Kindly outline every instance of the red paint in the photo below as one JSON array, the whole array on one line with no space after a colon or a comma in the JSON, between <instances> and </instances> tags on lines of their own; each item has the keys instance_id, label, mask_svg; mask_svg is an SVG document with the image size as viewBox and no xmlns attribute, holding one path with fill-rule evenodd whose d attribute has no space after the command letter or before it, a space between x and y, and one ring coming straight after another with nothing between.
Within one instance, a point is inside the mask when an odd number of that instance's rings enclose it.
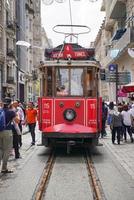
<instances>
[{"instance_id":1,"label":"red paint","mask_svg":"<svg viewBox=\"0 0 134 200\"><path fill-rule=\"evenodd\" d=\"M45 128L44 132L46 133L47 131L48 135L50 131L51 133L53 132L68 133L68 134L75 133L75 134L80 133L96 133L96 129L94 128L88 127L78 124L74 124L68 125L70 124L61 123L63 124L59 124L49 127Z\"/></svg>"},{"instance_id":2,"label":"red paint","mask_svg":"<svg viewBox=\"0 0 134 200\"><path fill-rule=\"evenodd\" d=\"M63 116L63 112L68 108L70 108L74 109L77 115L76 119L72 122L75 123L84 125L85 113L84 105L85 103L85 99L79 98L80 99L76 98L76 99L71 98L69 99L55 99L54 102L54 124L56 124L65 123L66 121ZM80 107L77 108L76 106L76 102L79 102L80 103ZM63 108L62 106L61 108L60 103L64 104Z\"/></svg>"},{"instance_id":3,"label":"red paint","mask_svg":"<svg viewBox=\"0 0 134 200\"><path fill-rule=\"evenodd\" d=\"M86 123L86 125L89 127L95 128L96 132L97 130L97 99L87 99L87 115L86 120L87 118Z\"/></svg>"},{"instance_id":4,"label":"red paint","mask_svg":"<svg viewBox=\"0 0 134 200\"><path fill-rule=\"evenodd\" d=\"M39 98L39 127L41 131L46 132L69 132L69 134L74 133L81 132L79 133L85 132L94 133L98 132L98 128L99 126L99 130L101 129L102 105L101 107L102 101L101 97L99 100L98 107L99 114L98 118L99 124L97 127L97 99L92 99L76 98L71 98L67 97L69 98L53 98ZM71 122L66 121L64 118L63 113L67 108L69 108L74 109L77 115L77 117ZM80 106L76 107L78 102Z\"/></svg>"},{"instance_id":5,"label":"red paint","mask_svg":"<svg viewBox=\"0 0 134 200\"><path fill-rule=\"evenodd\" d=\"M41 111L39 113L41 112L40 118L39 122L41 122L41 125L38 126L41 127L41 130L44 130L45 128L53 125L53 99L42 98L39 102L41 105L39 105L39 108L41 108Z\"/></svg>"}]
</instances>

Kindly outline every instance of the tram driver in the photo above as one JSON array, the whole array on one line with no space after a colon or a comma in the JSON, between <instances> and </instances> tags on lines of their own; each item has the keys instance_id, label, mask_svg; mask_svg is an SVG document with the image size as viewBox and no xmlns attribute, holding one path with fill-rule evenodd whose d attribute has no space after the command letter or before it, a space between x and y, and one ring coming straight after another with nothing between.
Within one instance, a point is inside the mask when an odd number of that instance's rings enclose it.
<instances>
[{"instance_id":1,"label":"tram driver","mask_svg":"<svg viewBox=\"0 0 134 200\"><path fill-rule=\"evenodd\" d=\"M62 87L57 87L57 96L67 96L68 94L68 92L66 90L64 85L60 86Z\"/></svg>"}]
</instances>

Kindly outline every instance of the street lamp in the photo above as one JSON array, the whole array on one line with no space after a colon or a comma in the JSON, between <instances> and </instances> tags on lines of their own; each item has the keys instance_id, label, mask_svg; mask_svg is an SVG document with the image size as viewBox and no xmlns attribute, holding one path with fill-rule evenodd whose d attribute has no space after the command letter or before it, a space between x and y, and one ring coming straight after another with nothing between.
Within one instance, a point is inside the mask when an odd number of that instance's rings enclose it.
<instances>
[{"instance_id":1,"label":"street lamp","mask_svg":"<svg viewBox=\"0 0 134 200\"><path fill-rule=\"evenodd\" d=\"M25 41L18 41L17 40L16 45L20 46L24 46L28 48L32 45L31 44Z\"/></svg>"},{"instance_id":2,"label":"street lamp","mask_svg":"<svg viewBox=\"0 0 134 200\"><path fill-rule=\"evenodd\" d=\"M17 40L16 45L20 46L24 46L28 48L32 48L45 49L43 47L37 46L32 46L29 42L23 41L18 41Z\"/></svg>"}]
</instances>

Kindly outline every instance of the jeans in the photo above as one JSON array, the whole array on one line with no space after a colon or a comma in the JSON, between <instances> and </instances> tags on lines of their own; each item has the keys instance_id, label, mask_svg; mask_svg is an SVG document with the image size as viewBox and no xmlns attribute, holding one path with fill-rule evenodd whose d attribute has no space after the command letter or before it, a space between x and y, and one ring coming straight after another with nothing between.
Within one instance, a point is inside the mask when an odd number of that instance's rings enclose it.
<instances>
[{"instance_id":1,"label":"jeans","mask_svg":"<svg viewBox=\"0 0 134 200\"><path fill-rule=\"evenodd\" d=\"M32 144L35 144L35 131L36 123L31 123L33 124L28 124L30 133L31 133L32 140Z\"/></svg>"},{"instance_id":2,"label":"jeans","mask_svg":"<svg viewBox=\"0 0 134 200\"><path fill-rule=\"evenodd\" d=\"M119 145L120 143L120 138L122 127L113 127L112 132L112 143L114 143L116 138L116 132L117 134L117 141Z\"/></svg>"}]
</instances>

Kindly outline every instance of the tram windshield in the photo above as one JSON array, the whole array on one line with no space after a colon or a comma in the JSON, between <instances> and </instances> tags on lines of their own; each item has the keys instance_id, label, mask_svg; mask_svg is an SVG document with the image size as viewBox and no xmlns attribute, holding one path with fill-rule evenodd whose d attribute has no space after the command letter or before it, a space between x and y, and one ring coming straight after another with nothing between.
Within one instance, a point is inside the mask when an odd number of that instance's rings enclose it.
<instances>
[{"instance_id":1,"label":"tram windshield","mask_svg":"<svg viewBox=\"0 0 134 200\"><path fill-rule=\"evenodd\" d=\"M97 84L95 74L95 70L97 69L90 67L49 67L51 68L46 68L46 73L45 77L47 77L47 79L43 78L42 80L43 80L42 84L43 86L44 96L78 96L95 97L97 94Z\"/></svg>"},{"instance_id":2,"label":"tram windshield","mask_svg":"<svg viewBox=\"0 0 134 200\"><path fill-rule=\"evenodd\" d=\"M57 68L56 75L56 81L57 91L56 96L83 96L83 68Z\"/></svg>"}]
</instances>

